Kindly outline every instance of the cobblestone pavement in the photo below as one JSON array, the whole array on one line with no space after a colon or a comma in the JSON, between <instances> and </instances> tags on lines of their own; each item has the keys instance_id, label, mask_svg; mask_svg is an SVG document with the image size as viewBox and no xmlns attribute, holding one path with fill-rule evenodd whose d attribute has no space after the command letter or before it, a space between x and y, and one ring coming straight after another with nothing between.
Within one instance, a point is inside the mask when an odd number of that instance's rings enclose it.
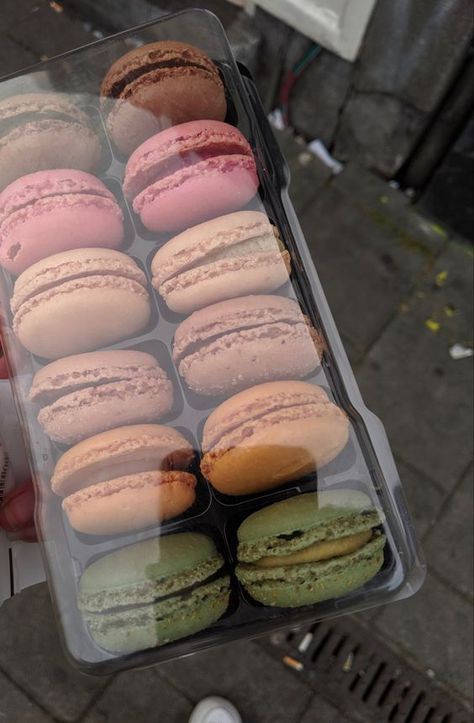
<instances>
[{"instance_id":1,"label":"cobblestone pavement","mask_svg":"<svg viewBox=\"0 0 474 723\"><path fill-rule=\"evenodd\" d=\"M279 138L292 168L291 194L316 265L367 405L383 420L397 458L400 474L427 558L429 573L425 586L414 598L368 613L371 622L399 651L465 699L470 698L472 681L471 643L472 639L472 419L471 414L472 360L454 360L448 352L453 343L472 344L472 255L468 246L459 243L444 230L417 214L406 198L361 168L349 165L335 178L286 133ZM61 650L46 589L39 585L6 602L0 613L0 721L8 723L135 721L185 722L195 701L208 694L228 695L241 709L246 723L346 723L346 718L255 642L239 642L152 669L99 679L82 676L71 668ZM61 5L32 0L3 0L0 21L0 70L9 73L39 59L90 41L91 33L61 11Z\"/></svg>"}]
</instances>

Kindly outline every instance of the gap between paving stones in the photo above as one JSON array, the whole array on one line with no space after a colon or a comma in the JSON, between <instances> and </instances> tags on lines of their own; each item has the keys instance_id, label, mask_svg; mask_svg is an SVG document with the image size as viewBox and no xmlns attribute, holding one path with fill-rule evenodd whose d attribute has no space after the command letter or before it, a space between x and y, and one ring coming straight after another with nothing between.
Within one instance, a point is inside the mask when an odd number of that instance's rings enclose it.
<instances>
[{"instance_id":1,"label":"gap between paving stones","mask_svg":"<svg viewBox=\"0 0 474 723\"><path fill-rule=\"evenodd\" d=\"M58 723L62 723L61 719L56 717L39 701L26 689L19 683L16 680L6 668L0 664L0 671L4 676L9 683L24 696L24 697L38 708L53 721ZM9 723L7 720L5 723Z\"/></svg>"}]
</instances>

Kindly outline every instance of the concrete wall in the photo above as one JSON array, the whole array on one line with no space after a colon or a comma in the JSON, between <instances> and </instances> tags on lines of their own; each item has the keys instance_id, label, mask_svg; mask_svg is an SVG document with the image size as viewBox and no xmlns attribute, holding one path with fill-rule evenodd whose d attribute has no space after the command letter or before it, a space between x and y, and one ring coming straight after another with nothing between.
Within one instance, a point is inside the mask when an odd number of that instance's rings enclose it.
<instances>
[{"instance_id":1,"label":"concrete wall","mask_svg":"<svg viewBox=\"0 0 474 723\"><path fill-rule=\"evenodd\" d=\"M356 62L350 63L324 50L303 73L294 88L290 100L290 120L295 129L309 139L320 138L341 161L354 160L386 177L393 177L409 158L460 68L468 48L472 31L472 8L470 0L378 0ZM239 59L250 66L267 109L271 109L283 73L300 59L311 42L260 9L252 19L226 0L199 2L195 0L133 0L66 0L65 4L112 29L120 30L163 13L196 6L210 8L221 18Z\"/></svg>"}]
</instances>

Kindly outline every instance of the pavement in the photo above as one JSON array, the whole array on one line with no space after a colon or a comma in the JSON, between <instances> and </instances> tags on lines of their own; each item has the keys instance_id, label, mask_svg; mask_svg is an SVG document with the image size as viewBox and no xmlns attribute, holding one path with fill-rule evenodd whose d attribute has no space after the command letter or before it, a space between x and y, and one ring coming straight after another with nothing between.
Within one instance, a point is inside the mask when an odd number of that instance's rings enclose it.
<instances>
[{"instance_id":1,"label":"pavement","mask_svg":"<svg viewBox=\"0 0 474 723\"><path fill-rule=\"evenodd\" d=\"M364 169L350 163L336 177L286 131L278 136L293 172L290 192L330 305L367 405L385 424L428 565L428 577L423 589L412 598L360 615L404 657L465 702L472 697L472 603L473 599L472 490L472 358L456 359L449 353L455 343L472 347L472 247L416 211L407 198ZM0 611L0 721L7 723L45 723L49 721L77 723L122 722L185 723L195 702L207 694L227 695L241 710L245 723L346 723L352 720L350 711L343 713L326 700L255 641L241 641L153 668L98 679L77 673L63 655L46 586L35 586L7 602ZM65 14L59 4L28 0L3 0L2 8L9 25L0 31L0 69L10 73L32 62L91 40L91 31Z\"/></svg>"}]
</instances>

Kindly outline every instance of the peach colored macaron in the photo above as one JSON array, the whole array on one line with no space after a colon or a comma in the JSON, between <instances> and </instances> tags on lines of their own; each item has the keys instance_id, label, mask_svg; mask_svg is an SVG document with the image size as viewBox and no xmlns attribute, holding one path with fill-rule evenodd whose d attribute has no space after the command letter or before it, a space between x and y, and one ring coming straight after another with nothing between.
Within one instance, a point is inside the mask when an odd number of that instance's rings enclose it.
<instances>
[{"instance_id":1,"label":"peach colored macaron","mask_svg":"<svg viewBox=\"0 0 474 723\"><path fill-rule=\"evenodd\" d=\"M142 529L180 515L194 503L196 478L185 470L190 464L194 454L192 447L177 430L161 425L132 425L114 429L94 436L79 443L64 453L57 463L51 481L52 491L63 498L63 508L72 527L79 532L96 535L109 535Z\"/></svg>"},{"instance_id":2,"label":"peach colored macaron","mask_svg":"<svg viewBox=\"0 0 474 723\"><path fill-rule=\"evenodd\" d=\"M34 354L50 359L93 350L126 338L142 330L148 322L151 310L145 275L132 258L116 250L100 248L74 249L54 255L32 265L17 278L11 303L14 333L26 349Z\"/></svg>"}]
</instances>

